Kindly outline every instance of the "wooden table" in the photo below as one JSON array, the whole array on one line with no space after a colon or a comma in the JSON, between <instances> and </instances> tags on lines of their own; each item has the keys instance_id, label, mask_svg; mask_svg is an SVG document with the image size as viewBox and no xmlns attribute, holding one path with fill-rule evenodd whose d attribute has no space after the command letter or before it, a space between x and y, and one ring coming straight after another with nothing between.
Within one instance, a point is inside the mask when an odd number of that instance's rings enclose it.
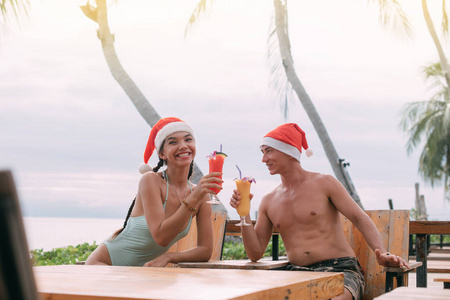
<instances>
[{"instance_id":1,"label":"wooden table","mask_svg":"<svg viewBox=\"0 0 450 300\"><path fill-rule=\"evenodd\" d=\"M450 277L448 278L435 278L434 281L437 282L443 282L443 285L444 289L450 289Z\"/></svg>"},{"instance_id":2,"label":"wooden table","mask_svg":"<svg viewBox=\"0 0 450 300\"><path fill-rule=\"evenodd\" d=\"M276 261L270 260L263 260L263 259L256 262L252 262L249 260L216 260L205 262L188 262L178 263L177 266L181 268L196 268L219 269L235 269L258 270L271 270L286 267L289 261L285 260L280 260Z\"/></svg>"},{"instance_id":3,"label":"wooden table","mask_svg":"<svg viewBox=\"0 0 450 300\"><path fill-rule=\"evenodd\" d=\"M117 300L134 299L238 299L242 300L251 299L326 299L334 297L343 293L343 273L301 272L291 272L264 270L228 270L206 269L163 268L122 267L70 265L55 266L33 267L39 293L43 300L59 300L68 299L72 300L113 299Z\"/></svg>"},{"instance_id":4,"label":"wooden table","mask_svg":"<svg viewBox=\"0 0 450 300\"><path fill-rule=\"evenodd\" d=\"M450 299L450 290L442 289L438 289L418 287L419 288L413 287L399 287L390 292L387 293L375 298L377 300L401 300L399 299L406 300L404 299L411 300L446 300Z\"/></svg>"}]
</instances>

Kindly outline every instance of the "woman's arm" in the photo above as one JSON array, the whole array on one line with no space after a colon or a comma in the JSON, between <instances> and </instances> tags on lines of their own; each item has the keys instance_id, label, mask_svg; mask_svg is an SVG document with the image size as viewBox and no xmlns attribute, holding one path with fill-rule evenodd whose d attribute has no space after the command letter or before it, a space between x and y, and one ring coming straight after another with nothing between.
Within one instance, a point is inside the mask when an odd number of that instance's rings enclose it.
<instances>
[{"instance_id":1,"label":"woman's arm","mask_svg":"<svg viewBox=\"0 0 450 300\"><path fill-rule=\"evenodd\" d=\"M139 186L139 195L141 198L145 217L150 231L156 243L164 247L168 245L185 227L190 217L193 212L185 205L181 205L172 216L166 219L164 209L162 203L163 202L160 185L161 185L161 179L156 173L146 173L141 179ZM215 173L211 173L203 177L185 201L193 208L199 209L208 198L207 194L211 193L210 187L217 187L218 185L214 183L221 179L211 175L219 176Z\"/></svg>"},{"instance_id":2,"label":"woman's arm","mask_svg":"<svg viewBox=\"0 0 450 300\"><path fill-rule=\"evenodd\" d=\"M213 236L211 218L211 205L207 204L202 204L199 209L199 211L196 216L197 226L197 246L188 250L179 252L168 252L153 260L148 262L143 266L148 267L165 267L168 263L191 262L208 261L211 257L213 246ZM208 195L205 201L209 199Z\"/></svg>"}]
</instances>

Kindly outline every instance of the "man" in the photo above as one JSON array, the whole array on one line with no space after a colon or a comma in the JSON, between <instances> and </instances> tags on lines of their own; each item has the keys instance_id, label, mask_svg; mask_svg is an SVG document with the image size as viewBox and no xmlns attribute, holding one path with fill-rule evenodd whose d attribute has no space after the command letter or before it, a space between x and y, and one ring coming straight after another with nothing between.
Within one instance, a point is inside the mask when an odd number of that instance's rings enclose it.
<instances>
[{"instance_id":1,"label":"man","mask_svg":"<svg viewBox=\"0 0 450 300\"><path fill-rule=\"evenodd\" d=\"M271 175L279 174L281 178L281 184L262 198L255 227L249 226L241 226L244 244L248 256L252 261L256 261L262 257L272 235L272 230L274 226L279 230L285 246L289 264L287 270L310 270L344 272L344 294L334 299L361 299L364 288L364 280L354 253L344 234L340 213L347 217L361 232L369 245L376 253L378 264L385 266L395 266L408 267L407 263L401 258L387 252L382 242L380 235L372 221L353 200L342 185L332 176L307 171L302 168L300 162L300 156L303 147L306 151L307 157L311 155L304 132L297 124L289 123L279 126L264 137L260 147L263 155L262 160L266 165ZM240 196L238 191L234 190L230 203L232 207L238 208ZM246 221L251 223L250 216L246 216Z\"/></svg>"}]
</instances>

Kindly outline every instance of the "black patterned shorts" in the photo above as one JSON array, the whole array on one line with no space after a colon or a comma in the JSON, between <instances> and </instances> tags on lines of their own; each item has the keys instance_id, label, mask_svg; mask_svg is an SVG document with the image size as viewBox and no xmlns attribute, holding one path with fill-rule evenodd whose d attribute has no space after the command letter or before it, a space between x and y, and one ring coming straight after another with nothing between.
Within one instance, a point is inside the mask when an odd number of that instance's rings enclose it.
<instances>
[{"instance_id":1,"label":"black patterned shorts","mask_svg":"<svg viewBox=\"0 0 450 300\"><path fill-rule=\"evenodd\" d=\"M294 265L289 263L286 268L286 270L299 271L331 272L340 272L344 273L344 285L347 290L353 295L353 299L358 300L362 299L364 292L364 278L361 272L361 268L358 261L355 257L343 257L327 260L303 267Z\"/></svg>"}]
</instances>

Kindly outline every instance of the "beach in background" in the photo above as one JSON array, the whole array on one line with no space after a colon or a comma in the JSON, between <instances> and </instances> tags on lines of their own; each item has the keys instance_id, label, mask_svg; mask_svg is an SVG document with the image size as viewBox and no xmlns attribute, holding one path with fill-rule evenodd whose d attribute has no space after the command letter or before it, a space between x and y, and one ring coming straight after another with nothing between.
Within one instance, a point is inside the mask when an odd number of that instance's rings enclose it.
<instances>
[{"instance_id":1,"label":"beach in background","mask_svg":"<svg viewBox=\"0 0 450 300\"><path fill-rule=\"evenodd\" d=\"M91 245L94 241L98 244L107 238L116 230L123 226L124 219L92 218L52 218L30 217L24 217L24 223L28 244L29 250L42 249L45 251L49 251L55 248L65 247L71 245L75 246L87 242Z\"/></svg>"}]
</instances>

